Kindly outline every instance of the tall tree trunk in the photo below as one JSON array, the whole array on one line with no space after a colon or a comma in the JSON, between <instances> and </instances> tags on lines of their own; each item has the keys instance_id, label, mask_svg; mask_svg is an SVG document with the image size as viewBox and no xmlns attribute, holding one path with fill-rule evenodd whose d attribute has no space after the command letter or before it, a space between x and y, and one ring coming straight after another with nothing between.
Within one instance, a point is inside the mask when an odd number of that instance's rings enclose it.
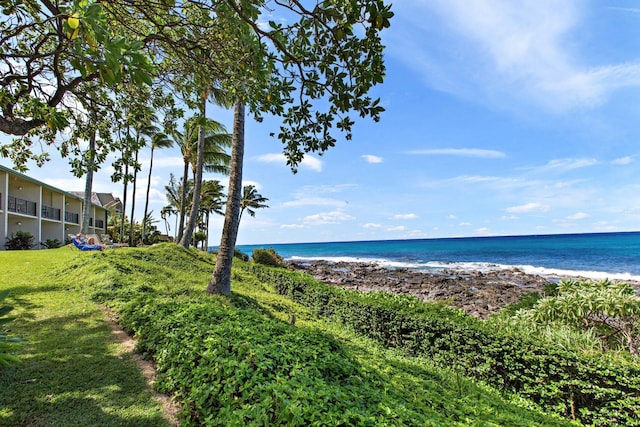
<instances>
[{"instance_id":1,"label":"tall tree trunk","mask_svg":"<svg viewBox=\"0 0 640 427\"><path fill-rule=\"evenodd\" d=\"M238 218L240 214L242 195L242 183L244 147L244 137L245 107L243 102L237 99L234 106L234 118L231 161L230 166L229 184L225 216L221 239L216 261L215 269L207 289L207 293L227 294L231 293L231 273L233 257L238 230Z\"/></svg>"},{"instance_id":2,"label":"tall tree trunk","mask_svg":"<svg viewBox=\"0 0 640 427\"><path fill-rule=\"evenodd\" d=\"M148 214L149 197L151 182L152 175L153 161L154 149L153 142L152 140L150 162L148 179L146 195L144 213L143 219L142 234L142 239L144 243L146 236L146 218Z\"/></svg>"},{"instance_id":3,"label":"tall tree trunk","mask_svg":"<svg viewBox=\"0 0 640 427\"><path fill-rule=\"evenodd\" d=\"M205 212L206 218L206 238L205 249L203 250L207 251L209 238L210 219L210 213L208 209L206 213Z\"/></svg>"},{"instance_id":4,"label":"tall tree trunk","mask_svg":"<svg viewBox=\"0 0 640 427\"><path fill-rule=\"evenodd\" d=\"M205 139L203 126L202 122L206 116L206 106L207 94L202 94L201 116L202 120L198 127L198 142L196 168L194 179L193 194L192 204L188 222L179 244L187 248L188 248L191 242L193 233L197 223L201 194L204 157Z\"/></svg>"},{"instance_id":5,"label":"tall tree trunk","mask_svg":"<svg viewBox=\"0 0 640 427\"><path fill-rule=\"evenodd\" d=\"M131 216L130 219L129 242L129 246L136 246L136 242L134 239L134 232L135 220L134 216L135 210L136 185L137 177L138 151L138 150L135 150L135 157L134 172L132 190Z\"/></svg>"},{"instance_id":6,"label":"tall tree trunk","mask_svg":"<svg viewBox=\"0 0 640 427\"><path fill-rule=\"evenodd\" d=\"M187 187L189 168L189 162L185 157L184 162L184 166L182 182L182 189L180 199L180 204L179 223L176 224L176 228L177 234L176 241L181 242L184 231L184 227L186 212L186 201Z\"/></svg>"},{"instance_id":7,"label":"tall tree trunk","mask_svg":"<svg viewBox=\"0 0 640 427\"><path fill-rule=\"evenodd\" d=\"M89 155L85 185L84 200L84 206L83 211L81 231L83 234L87 234L89 230L89 224L91 208L93 173L95 157L95 152L96 132L94 131L89 141Z\"/></svg>"},{"instance_id":8,"label":"tall tree trunk","mask_svg":"<svg viewBox=\"0 0 640 427\"><path fill-rule=\"evenodd\" d=\"M123 150L122 156L124 160L124 168L125 166L124 175L124 184L122 204L121 220L120 229L121 227L120 234L120 243L123 243L125 238L125 220L126 206L128 186L128 157L129 153L128 152L128 147Z\"/></svg>"}]
</instances>

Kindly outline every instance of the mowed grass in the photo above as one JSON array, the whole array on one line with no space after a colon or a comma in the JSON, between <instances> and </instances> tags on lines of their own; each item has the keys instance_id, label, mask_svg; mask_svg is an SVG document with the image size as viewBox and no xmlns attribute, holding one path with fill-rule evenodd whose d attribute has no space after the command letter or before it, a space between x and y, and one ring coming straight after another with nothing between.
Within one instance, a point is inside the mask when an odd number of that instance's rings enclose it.
<instances>
[{"instance_id":1,"label":"mowed grass","mask_svg":"<svg viewBox=\"0 0 640 427\"><path fill-rule=\"evenodd\" d=\"M0 290L8 289L10 293L7 303L15 307L9 316L17 318L9 324L12 335L26 339L24 343L15 346L14 354L23 361L0 370L0 426L166 426L171 425L163 416L161 405L156 402L140 370L113 335L103 313L95 303L88 300L74 284L83 282L82 275L60 276L55 273L59 265L75 262L82 265L101 253L85 253L66 247L57 249L38 251L0 251Z\"/></svg>"}]
</instances>

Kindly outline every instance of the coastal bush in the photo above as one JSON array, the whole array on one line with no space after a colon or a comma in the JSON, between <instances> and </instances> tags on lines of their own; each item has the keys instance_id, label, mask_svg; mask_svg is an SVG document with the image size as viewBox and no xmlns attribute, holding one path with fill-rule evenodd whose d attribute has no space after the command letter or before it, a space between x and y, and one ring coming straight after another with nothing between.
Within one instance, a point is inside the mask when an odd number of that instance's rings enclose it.
<instances>
[{"instance_id":1,"label":"coastal bush","mask_svg":"<svg viewBox=\"0 0 640 427\"><path fill-rule=\"evenodd\" d=\"M239 249L235 247L234 252L234 257L246 262L249 261L250 257Z\"/></svg>"},{"instance_id":2,"label":"coastal bush","mask_svg":"<svg viewBox=\"0 0 640 427\"><path fill-rule=\"evenodd\" d=\"M275 292L272 283L258 280L246 267L267 269L256 264L233 260L234 293L228 296L204 294L202 286L210 276L213 259L211 255L173 245L112 251L75 259L56 272L63 277L82 275L84 281L76 285L96 300L116 311L123 327L136 335L138 351L155 360L158 372L154 387L171 395L181 404L181 426L245 425L250 426L368 425L375 426L436 425L457 426L480 425L569 426L566 421L544 413L519 399L508 400L492 387L476 383L449 369L439 369L426 359L409 359L397 351L387 350L371 340L357 337L341 325L319 320L309 310ZM289 320L292 313L299 315L296 324Z\"/></svg>"},{"instance_id":3,"label":"coastal bush","mask_svg":"<svg viewBox=\"0 0 640 427\"><path fill-rule=\"evenodd\" d=\"M267 249L261 248L255 248L252 253L252 258L254 262L260 264L268 266L280 267L284 267L284 262L282 257L272 248Z\"/></svg>"},{"instance_id":4,"label":"coastal bush","mask_svg":"<svg viewBox=\"0 0 640 427\"><path fill-rule=\"evenodd\" d=\"M386 346L401 348L411 354L429 357L440 366L454 366L464 374L475 377L508 392L516 393L531 400L545 409L569 418L577 419L588 425L608 426L621 425L640 426L640 369L631 365L613 364L604 358L579 356L574 353L550 347L524 336L517 337L502 333L460 311L421 302L413 297L376 292L362 293L328 286L300 273L277 269L246 265L261 280L273 283L278 292L314 310L317 314L337 320L350 327L355 331L375 339Z\"/></svg>"},{"instance_id":5,"label":"coastal bush","mask_svg":"<svg viewBox=\"0 0 640 427\"><path fill-rule=\"evenodd\" d=\"M555 324L567 326L580 330L591 332L600 338L605 346L609 348L625 348L634 356L639 356L640 340L640 301L631 285L607 280L599 281L586 281L564 280L559 283L553 296L549 296L539 300L530 310L520 310L516 315L529 321L531 325L541 328Z\"/></svg>"},{"instance_id":6,"label":"coastal bush","mask_svg":"<svg viewBox=\"0 0 640 427\"><path fill-rule=\"evenodd\" d=\"M13 307L6 305L2 305L4 300L6 299L9 293L8 289L0 292L0 368L8 366L12 362L17 362L21 361L17 357L10 354L11 346L16 343L24 341L22 339L8 336L8 335L4 326L14 319L6 315L13 310Z\"/></svg>"},{"instance_id":7,"label":"coastal bush","mask_svg":"<svg viewBox=\"0 0 640 427\"><path fill-rule=\"evenodd\" d=\"M57 239L48 239L42 244L48 249L53 249L61 247L62 245L61 241Z\"/></svg>"},{"instance_id":8,"label":"coastal bush","mask_svg":"<svg viewBox=\"0 0 640 427\"><path fill-rule=\"evenodd\" d=\"M34 245L34 238L31 233L20 230L15 233L13 233L7 238L7 242L5 244L5 248L8 250L26 250L31 249Z\"/></svg>"}]
</instances>

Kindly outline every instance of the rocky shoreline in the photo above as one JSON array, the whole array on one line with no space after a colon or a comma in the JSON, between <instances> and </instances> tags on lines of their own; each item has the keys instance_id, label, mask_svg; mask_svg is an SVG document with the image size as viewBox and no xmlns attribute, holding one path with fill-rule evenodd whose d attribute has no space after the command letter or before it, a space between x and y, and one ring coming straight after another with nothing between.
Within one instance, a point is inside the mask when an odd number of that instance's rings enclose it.
<instances>
[{"instance_id":1,"label":"rocky shoreline","mask_svg":"<svg viewBox=\"0 0 640 427\"><path fill-rule=\"evenodd\" d=\"M518 269L500 270L485 272L476 271L468 272L448 270L436 272L424 272L402 268L394 269L384 268L372 263L346 262L331 262L319 260L300 262L288 262L291 268L305 272L325 283L361 291L371 291L378 290L413 295L424 301L446 301L452 306L463 309L469 314L484 319L504 306L516 303L522 294L539 291L550 281L558 281L560 277L545 277L525 273Z\"/></svg>"}]
</instances>

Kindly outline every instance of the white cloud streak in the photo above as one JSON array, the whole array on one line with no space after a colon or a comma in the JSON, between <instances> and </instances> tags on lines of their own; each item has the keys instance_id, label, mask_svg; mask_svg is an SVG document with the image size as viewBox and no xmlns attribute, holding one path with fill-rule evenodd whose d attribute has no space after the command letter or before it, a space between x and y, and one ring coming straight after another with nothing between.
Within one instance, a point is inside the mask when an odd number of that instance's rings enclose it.
<instances>
[{"instance_id":1,"label":"white cloud streak","mask_svg":"<svg viewBox=\"0 0 640 427\"><path fill-rule=\"evenodd\" d=\"M414 213L410 213L408 214L397 214L393 216L393 219L396 220L413 220L418 219L418 215Z\"/></svg>"},{"instance_id":2,"label":"white cloud streak","mask_svg":"<svg viewBox=\"0 0 640 427\"><path fill-rule=\"evenodd\" d=\"M321 160L311 155L306 154L304 158L300 164L300 167L312 170L312 171L321 172L323 168L323 164ZM286 158L284 154L278 153L268 153L256 157L256 160L263 163L274 163L279 164L286 165Z\"/></svg>"},{"instance_id":3,"label":"white cloud streak","mask_svg":"<svg viewBox=\"0 0 640 427\"><path fill-rule=\"evenodd\" d=\"M610 64L589 64L578 49L578 32L585 19L583 3L578 0L521 0L517 2L498 0L405 0L396 7L401 26L392 36L391 53L421 74L429 86L478 102L491 104L510 109L525 102L549 112L562 113L577 109L594 108L606 102L613 92L624 88L640 86L640 63L633 55L626 61ZM626 9L628 13L636 9Z\"/></svg>"},{"instance_id":4,"label":"white cloud streak","mask_svg":"<svg viewBox=\"0 0 640 427\"><path fill-rule=\"evenodd\" d=\"M374 164L378 164L383 162L383 158L379 156L367 154L361 156L367 163Z\"/></svg>"},{"instance_id":5,"label":"white cloud streak","mask_svg":"<svg viewBox=\"0 0 640 427\"><path fill-rule=\"evenodd\" d=\"M444 149L422 149L409 151L408 154L419 155L444 155L468 157L481 158L505 158L506 154L502 152L494 150L465 148L458 149L450 148Z\"/></svg>"},{"instance_id":6,"label":"white cloud streak","mask_svg":"<svg viewBox=\"0 0 640 427\"><path fill-rule=\"evenodd\" d=\"M311 225L320 225L339 224L343 222L348 221L355 220L356 218L339 210L335 210L335 211L319 213L311 215L304 217L304 223Z\"/></svg>"},{"instance_id":7,"label":"white cloud streak","mask_svg":"<svg viewBox=\"0 0 640 427\"><path fill-rule=\"evenodd\" d=\"M550 210L549 206L538 203L532 203L534 202L525 204L511 207L505 209L506 212L511 213L523 213L542 212L546 212Z\"/></svg>"}]
</instances>

